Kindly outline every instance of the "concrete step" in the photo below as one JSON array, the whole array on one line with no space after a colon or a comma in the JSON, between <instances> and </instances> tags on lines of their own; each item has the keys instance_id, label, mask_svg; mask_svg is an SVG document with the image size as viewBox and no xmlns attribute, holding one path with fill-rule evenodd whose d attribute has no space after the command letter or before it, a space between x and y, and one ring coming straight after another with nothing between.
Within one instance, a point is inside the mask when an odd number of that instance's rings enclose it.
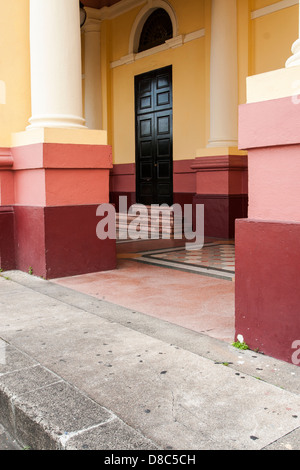
<instances>
[{"instance_id":1,"label":"concrete step","mask_svg":"<svg viewBox=\"0 0 300 470\"><path fill-rule=\"evenodd\" d=\"M138 221L135 225L134 221L129 221L127 222L124 220L120 221L116 221L116 226L122 228L127 228L131 223L132 227L136 225L141 227L142 228L151 230L151 228L156 231L157 230L172 231L175 229L180 229L183 227L182 223L175 223L169 224L165 223L161 223L161 221L152 221L148 220L142 221Z\"/></svg>"},{"instance_id":2,"label":"concrete step","mask_svg":"<svg viewBox=\"0 0 300 470\"><path fill-rule=\"evenodd\" d=\"M129 225L138 218L141 237L147 236L149 238L154 237L165 238L167 237L171 239L174 235L178 236L183 233L183 225L182 220L175 219L172 207L166 206L161 206L157 207L153 206L145 206L139 204L135 204L131 207L137 211L141 208L141 213L137 215L124 213L121 212L116 214L116 223L117 237L122 239L127 238L127 230ZM148 214L144 216L145 208L146 207Z\"/></svg>"}]
</instances>

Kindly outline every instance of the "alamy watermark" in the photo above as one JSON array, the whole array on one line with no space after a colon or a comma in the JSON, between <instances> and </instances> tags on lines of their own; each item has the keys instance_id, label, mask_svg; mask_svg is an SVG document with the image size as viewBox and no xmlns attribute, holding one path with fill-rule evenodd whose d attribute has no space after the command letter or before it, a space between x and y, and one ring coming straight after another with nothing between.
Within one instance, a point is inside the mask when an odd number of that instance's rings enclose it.
<instances>
[{"instance_id":1,"label":"alamy watermark","mask_svg":"<svg viewBox=\"0 0 300 470\"><path fill-rule=\"evenodd\" d=\"M291 360L292 358L292 363L295 365L300 365L300 340L295 340L292 344L291 348L294 349L295 349L295 351L292 355Z\"/></svg>"},{"instance_id":2,"label":"alamy watermark","mask_svg":"<svg viewBox=\"0 0 300 470\"><path fill-rule=\"evenodd\" d=\"M160 205L156 204L151 205L150 208L141 204L132 204L128 210L127 196L119 196L119 214L124 214L126 222L122 228L116 224L116 213L115 206L109 203L105 203L98 206L96 216L102 218L97 225L96 230L97 237L102 240L111 239L125 239L136 240L141 239L145 240L149 239L154 240L160 237L166 239L171 238L171 233L173 239L186 239L185 248L191 250L201 249L204 244L204 204L198 204L194 206L191 204L184 204L183 209L180 204L175 204L170 207L165 204ZM148 219L150 223L148 226Z\"/></svg>"}]
</instances>

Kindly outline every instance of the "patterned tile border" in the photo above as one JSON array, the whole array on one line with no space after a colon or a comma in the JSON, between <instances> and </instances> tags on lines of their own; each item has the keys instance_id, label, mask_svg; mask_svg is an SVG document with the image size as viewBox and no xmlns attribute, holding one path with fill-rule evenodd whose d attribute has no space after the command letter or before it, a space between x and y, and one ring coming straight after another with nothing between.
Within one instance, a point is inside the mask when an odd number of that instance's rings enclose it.
<instances>
[{"instance_id":1,"label":"patterned tile border","mask_svg":"<svg viewBox=\"0 0 300 470\"><path fill-rule=\"evenodd\" d=\"M235 277L235 267L234 244L222 243L211 243L203 245L205 246L200 250L188 251L181 247L177 248L162 249L138 253L139 256L134 258L135 261L141 262L158 266L182 270L182 271L214 277L233 281ZM216 252L216 248L219 248L218 255L214 260L214 255ZM178 258L178 254L183 254L182 258ZM222 254L222 250L226 253L226 255ZM216 259L223 257L223 260Z\"/></svg>"}]
</instances>

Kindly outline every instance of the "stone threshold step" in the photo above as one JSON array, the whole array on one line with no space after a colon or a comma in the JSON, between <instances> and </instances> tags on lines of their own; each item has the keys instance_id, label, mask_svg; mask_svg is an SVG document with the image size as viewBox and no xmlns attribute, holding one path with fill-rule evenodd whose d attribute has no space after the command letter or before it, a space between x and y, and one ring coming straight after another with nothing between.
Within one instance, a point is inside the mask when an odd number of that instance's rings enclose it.
<instances>
[{"instance_id":1,"label":"stone threshold step","mask_svg":"<svg viewBox=\"0 0 300 470\"><path fill-rule=\"evenodd\" d=\"M7 343L6 350L9 365L8 370L0 375L0 423L21 448L35 450L111 450L115 449L138 450L153 450L157 449L156 445L119 419L114 413L101 406L64 380L12 346Z\"/></svg>"}]
</instances>

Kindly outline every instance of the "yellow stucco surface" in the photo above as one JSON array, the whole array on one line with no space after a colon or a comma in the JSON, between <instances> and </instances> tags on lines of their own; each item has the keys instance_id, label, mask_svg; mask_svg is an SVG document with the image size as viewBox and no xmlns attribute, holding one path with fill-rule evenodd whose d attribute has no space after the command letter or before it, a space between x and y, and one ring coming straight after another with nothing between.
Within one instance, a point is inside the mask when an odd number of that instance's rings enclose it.
<instances>
[{"instance_id":1,"label":"yellow stucco surface","mask_svg":"<svg viewBox=\"0 0 300 470\"><path fill-rule=\"evenodd\" d=\"M134 76L169 65L173 67L174 160L195 158L199 149L206 147L209 136L210 31L210 16L211 0L168 0L177 21L177 35L182 37L182 45L157 52L122 64L124 57L128 56L133 27L138 16L147 4L138 2L132 9L114 18L104 20L101 25L101 77L97 78L102 91L102 115L103 129L108 130L108 142L113 145L114 163L130 163L135 161L135 121L134 98ZM0 22L1 45L0 52L0 147L11 146L11 134L26 130L31 112L29 28L29 0L0 0L1 13ZM291 46L298 36L298 5L265 14L255 19L251 18L251 14L262 8L283 4L278 0L237 0L239 99L240 104L246 102L246 76L264 73L284 67L285 62L291 54ZM200 37L192 35L201 32Z\"/></svg>"},{"instance_id":2,"label":"yellow stucco surface","mask_svg":"<svg viewBox=\"0 0 300 470\"><path fill-rule=\"evenodd\" d=\"M200 146L205 137L205 98L204 94L205 86L204 49L204 39L199 39L177 49L165 51L150 57L139 60L130 66L118 67L112 70L112 82L113 138L112 142L115 156L121 161L126 163L135 161L135 131L134 98L134 76L169 65L173 65L173 107L174 159L194 158L194 149ZM185 63L184 68L181 63Z\"/></svg>"},{"instance_id":3,"label":"yellow stucco surface","mask_svg":"<svg viewBox=\"0 0 300 470\"><path fill-rule=\"evenodd\" d=\"M30 114L30 68L29 45L29 0L10 0L9 2L1 0L0 5L1 9L0 22L1 47L0 50L0 79L5 83L6 95L5 103L0 105L0 147L11 146L11 132L23 131L27 125Z\"/></svg>"},{"instance_id":4,"label":"yellow stucco surface","mask_svg":"<svg viewBox=\"0 0 300 470\"><path fill-rule=\"evenodd\" d=\"M167 65L173 65L173 78L174 100L173 104L174 136L173 159L177 160L194 158L199 150L206 147L209 136L209 96L210 26L210 0L187 0L183 2L179 0L170 0L169 3L176 15L179 35L186 35L205 28L205 36L175 49L160 52L127 64L117 66L111 70L110 118L108 127L109 139L113 146L114 159L115 163L131 163L135 160L134 76ZM294 6L271 13L255 19L251 19L251 12L280 3L273 0L237 0L238 44L239 103L246 103L246 80L247 76L282 68L290 53L291 47L298 34L298 7ZM111 48L110 53L111 63L117 61L128 55L131 30L136 17L145 5L139 7L111 21Z\"/></svg>"},{"instance_id":5,"label":"yellow stucco surface","mask_svg":"<svg viewBox=\"0 0 300 470\"><path fill-rule=\"evenodd\" d=\"M291 46L298 36L298 6L294 6L254 19L251 23L252 36L250 46L252 53L251 75L258 74L282 68L291 54Z\"/></svg>"}]
</instances>

